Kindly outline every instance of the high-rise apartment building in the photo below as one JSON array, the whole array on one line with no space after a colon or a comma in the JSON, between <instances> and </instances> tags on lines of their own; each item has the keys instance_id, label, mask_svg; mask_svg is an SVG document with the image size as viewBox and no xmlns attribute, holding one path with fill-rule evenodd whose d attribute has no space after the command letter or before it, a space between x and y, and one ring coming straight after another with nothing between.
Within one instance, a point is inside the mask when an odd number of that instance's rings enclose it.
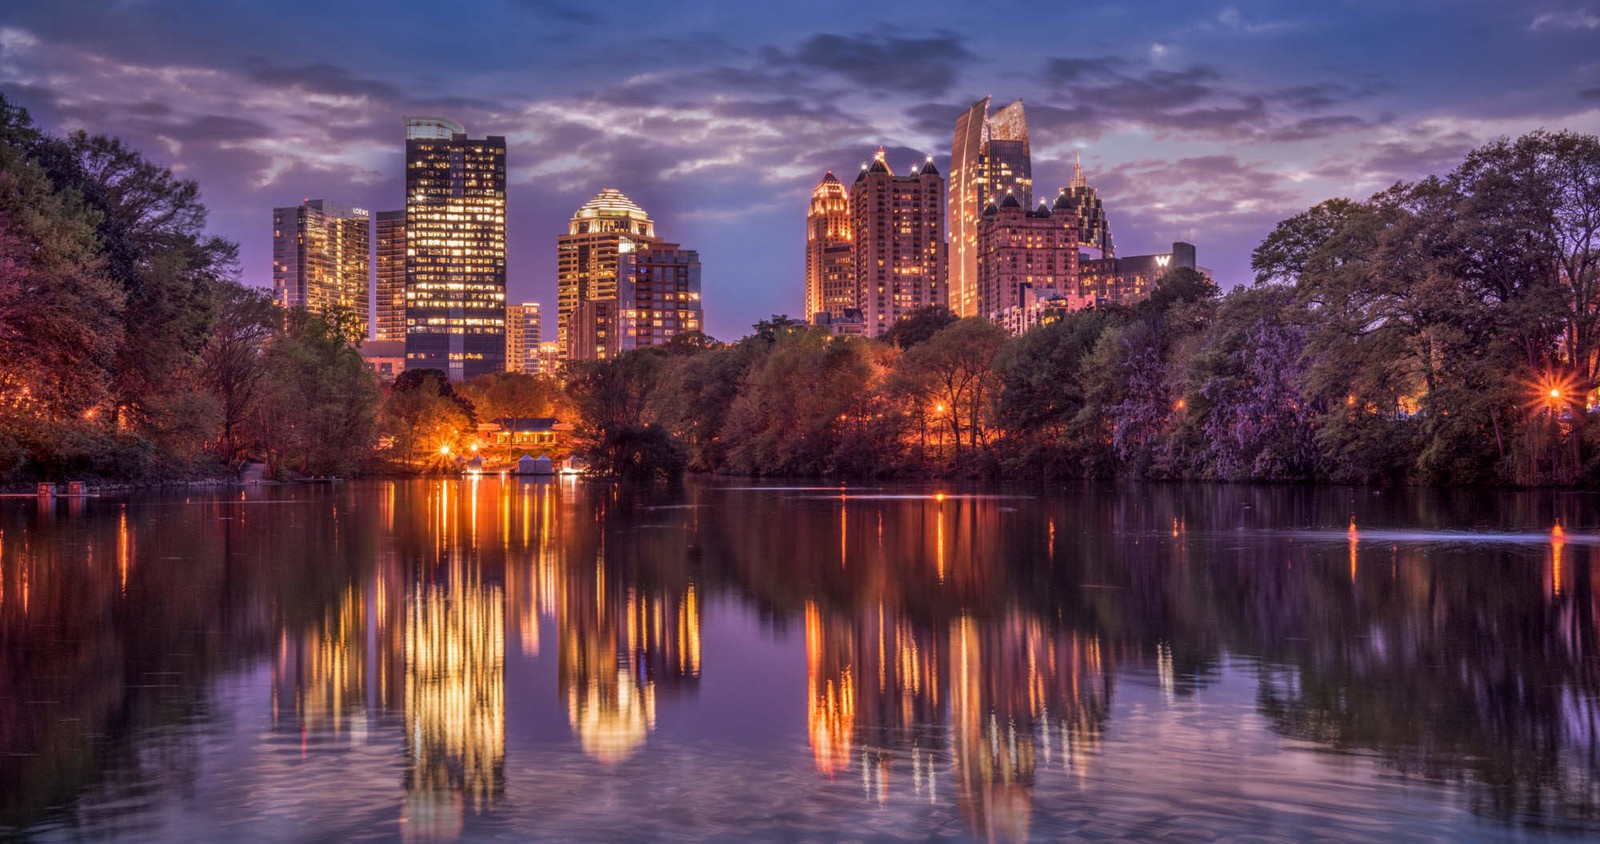
<instances>
[{"instance_id":1,"label":"high-rise apartment building","mask_svg":"<svg viewBox=\"0 0 1600 844\"><path fill-rule=\"evenodd\" d=\"M1014 193L1007 193L1001 201L989 204L981 215L977 229L977 313L987 318L998 320L1006 309L1020 306L1028 289L1040 297L1045 290L1076 293L1078 289L1078 216L1063 192L1054 207L1043 203L1035 210L1028 210Z\"/></svg>"},{"instance_id":2,"label":"high-rise apartment building","mask_svg":"<svg viewBox=\"0 0 1600 844\"><path fill-rule=\"evenodd\" d=\"M807 220L805 311L808 320L819 312L840 316L845 310L857 307L852 246L850 201L845 187L830 170L813 190Z\"/></svg>"},{"instance_id":3,"label":"high-rise apartment building","mask_svg":"<svg viewBox=\"0 0 1600 844\"><path fill-rule=\"evenodd\" d=\"M1019 98L990 116L991 97L985 97L975 103L957 119L952 146L948 201L949 249L949 297L951 309L962 317L979 314L977 287L977 228L982 210L992 201L998 202L1010 191L1025 210L1032 205L1032 187L1031 152L1023 104Z\"/></svg>"},{"instance_id":4,"label":"high-rise apartment building","mask_svg":"<svg viewBox=\"0 0 1600 844\"><path fill-rule=\"evenodd\" d=\"M406 308L406 261L405 210L379 211L375 216L376 248L374 272L376 299L375 341L404 341Z\"/></svg>"},{"instance_id":5,"label":"high-rise apartment building","mask_svg":"<svg viewBox=\"0 0 1600 844\"><path fill-rule=\"evenodd\" d=\"M305 201L299 205L274 209L273 274L275 300L282 307L302 307L321 313L337 307L347 309L359 320L361 336L365 337L369 327L370 218L367 211L360 209L343 209L319 199Z\"/></svg>"},{"instance_id":6,"label":"high-rise apartment building","mask_svg":"<svg viewBox=\"0 0 1600 844\"><path fill-rule=\"evenodd\" d=\"M656 242L643 250L620 255L618 296L619 308L619 352L665 345L677 334L702 331L701 268L698 252L673 243Z\"/></svg>"},{"instance_id":7,"label":"high-rise apartment building","mask_svg":"<svg viewBox=\"0 0 1600 844\"><path fill-rule=\"evenodd\" d=\"M928 305L947 305L944 229L945 183L931 159L905 176L893 175L881 146L871 165L864 165L851 189L851 225L858 306L866 322L865 331L870 336L881 336L901 317Z\"/></svg>"},{"instance_id":8,"label":"high-rise apartment building","mask_svg":"<svg viewBox=\"0 0 1600 844\"><path fill-rule=\"evenodd\" d=\"M617 189L606 188L577 210L569 222L569 232L558 237L558 295L557 340L563 350L570 352L569 330L574 312L585 301L617 298L619 255L641 250L657 242L653 222L645 212Z\"/></svg>"},{"instance_id":9,"label":"high-rise apartment building","mask_svg":"<svg viewBox=\"0 0 1600 844\"><path fill-rule=\"evenodd\" d=\"M627 351L663 345L680 333L703 331L699 253L656 238L653 220L619 190L607 188L579 209L570 222L568 234L558 237L558 344L571 360L611 359Z\"/></svg>"},{"instance_id":10,"label":"high-rise apartment building","mask_svg":"<svg viewBox=\"0 0 1600 844\"><path fill-rule=\"evenodd\" d=\"M504 137L468 138L463 127L454 121L435 117L406 117L406 339L407 368L434 368L445 370L453 381L504 370L506 265L505 221L506 149Z\"/></svg>"},{"instance_id":11,"label":"high-rise apartment building","mask_svg":"<svg viewBox=\"0 0 1600 844\"><path fill-rule=\"evenodd\" d=\"M1074 173L1068 187L1062 191L1065 201L1079 215L1080 245L1086 260L1112 259L1116 257L1114 244L1102 201L1096 189L1088 184L1082 167L1081 157L1075 162ZM1058 198L1057 205L1061 205L1064 199Z\"/></svg>"},{"instance_id":12,"label":"high-rise apartment building","mask_svg":"<svg viewBox=\"0 0 1600 844\"><path fill-rule=\"evenodd\" d=\"M542 326L541 307L539 303L507 304L506 329L506 371L531 374L538 372L538 349L542 339Z\"/></svg>"}]
</instances>

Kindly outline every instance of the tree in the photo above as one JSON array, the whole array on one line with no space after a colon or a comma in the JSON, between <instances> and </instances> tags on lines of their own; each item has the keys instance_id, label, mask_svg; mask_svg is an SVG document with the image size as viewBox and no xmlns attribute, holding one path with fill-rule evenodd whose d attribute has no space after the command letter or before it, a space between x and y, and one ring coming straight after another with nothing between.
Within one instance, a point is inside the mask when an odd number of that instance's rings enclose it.
<instances>
[{"instance_id":1,"label":"tree","mask_svg":"<svg viewBox=\"0 0 1600 844\"><path fill-rule=\"evenodd\" d=\"M149 399L193 373L215 316L215 284L234 275L237 249L233 243L205 233L206 208L200 203L198 186L147 160L119 140L78 131L62 139L41 138L31 152L60 190L75 193L97 214L96 234L107 275L122 288L125 301L113 382L118 416L136 425L157 425L172 421L153 418Z\"/></svg>"},{"instance_id":2,"label":"tree","mask_svg":"<svg viewBox=\"0 0 1600 844\"><path fill-rule=\"evenodd\" d=\"M266 448L269 467L274 473L289 470L305 475L343 475L354 471L366 458L373 442L379 396L377 380L337 325L318 314L295 308L285 315L284 328L267 344L264 355L265 382L257 413L260 436Z\"/></svg>"},{"instance_id":3,"label":"tree","mask_svg":"<svg viewBox=\"0 0 1600 844\"><path fill-rule=\"evenodd\" d=\"M401 460L414 465L427 465L438 461L442 451L446 454L458 450L462 435L475 429L473 405L453 389L445 372L437 369L411 369L402 373L390 387L382 404L382 429L392 438L394 450Z\"/></svg>"},{"instance_id":4,"label":"tree","mask_svg":"<svg viewBox=\"0 0 1600 844\"><path fill-rule=\"evenodd\" d=\"M886 371L887 350L879 344L857 339L834 339L814 330L785 337L748 369L728 412L724 435L728 443L728 468L743 474L814 477L833 475L845 471L869 475L886 472L896 449L880 435L887 421L878 388Z\"/></svg>"},{"instance_id":5,"label":"tree","mask_svg":"<svg viewBox=\"0 0 1600 844\"><path fill-rule=\"evenodd\" d=\"M915 310L899 318L888 330L882 338L884 342L902 349L909 349L930 339L939 332L957 321L959 317L946 307L941 305L929 305Z\"/></svg>"},{"instance_id":6,"label":"tree","mask_svg":"<svg viewBox=\"0 0 1600 844\"><path fill-rule=\"evenodd\" d=\"M482 375L466 383L460 392L461 396L472 405L477 416L489 420L508 417L542 417L559 416L567 407L566 397L559 379L549 375L505 372Z\"/></svg>"},{"instance_id":7,"label":"tree","mask_svg":"<svg viewBox=\"0 0 1600 844\"><path fill-rule=\"evenodd\" d=\"M267 372L263 355L265 347L282 320L282 315L267 292L229 282L218 285L216 293L217 318L201 355L201 371L205 384L218 399L221 432L220 455L225 463L232 463L239 451L238 437L241 427L252 418L266 384Z\"/></svg>"},{"instance_id":8,"label":"tree","mask_svg":"<svg viewBox=\"0 0 1600 844\"><path fill-rule=\"evenodd\" d=\"M1126 315L1109 309L1094 308L1072 312L1060 320L1031 330L1007 344L996 364L1002 380L998 416L1009 449L1006 471L1055 477L1074 476L1092 472L1098 443L1095 436L1099 420L1086 413L1089 402L1084 375L1088 360L1102 334L1122 324Z\"/></svg>"},{"instance_id":9,"label":"tree","mask_svg":"<svg viewBox=\"0 0 1600 844\"><path fill-rule=\"evenodd\" d=\"M968 447L974 452L987 442L987 433L1000 383L995 361L1007 338L1005 331L986 319L973 317L956 321L907 351L899 360L900 370L927 384L927 394L945 410L936 412L939 419L948 426L955 444L956 463L961 463L962 434L966 433Z\"/></svg>"},{"instance_id":10,"label":"tree","mask_svg":"<svg viewBox=\"0 0 1600 844\"><path fill-rule=\"evenodd\" d=\"M614 477L644 478L675 477L682 474L685 460L681 444L663 427L650 423L651 407L659 389L668 388L660 381L670 359L662 350L648 349L623 354L614 360L573 363L566 386L578 416L576 452L587 459L597 473Z\"/></svg>"}]
</instances>

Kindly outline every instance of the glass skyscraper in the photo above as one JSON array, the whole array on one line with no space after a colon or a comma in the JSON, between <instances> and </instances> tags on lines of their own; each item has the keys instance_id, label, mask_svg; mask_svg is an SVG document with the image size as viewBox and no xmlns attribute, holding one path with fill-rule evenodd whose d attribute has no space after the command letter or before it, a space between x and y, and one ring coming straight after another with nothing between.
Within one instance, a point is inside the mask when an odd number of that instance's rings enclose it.
<instances>
[{"instance_id":1,"label":"glass skyscraper","mask_svg":"<svg viewBox=\"0 0 1600 844\"><path fill-rule=\"evenodd\" d=\"M300 205L274 209L274 298L281 307L301 307L324 313L335 307L347 309L358 320L362 338L366 336L369 325L369 268L370 222L368 212L361 209L343 209L319 199L305 201Z\"/></svg>"},{"instance_id":2,"label":"glass skyscraper","mask_svg":"<svg viewBox=\"0 0 1600 844\"><path fill-rule=\"evenodd\" d=\"M953 138L948 192L949 268L949 307L961 317L979 315L977 268L978 252L977 229L981 212L992 201L999 202L1010 192L1025 209L1032 206L1031 152L1022 100L1016 100L990 116L991 97L984 97L958 117Z\"/></svg>"},{"instance_id":3,"label":"glass skyscraper","mask_svg":"<svg viewBox=\"0 0 1600 844\"><path fill-rule=\"evenodd\" d=\"M505 370L506 227L505 222L506 148L504 137L468 138L462 125L442 117L405 117L407 154L405 227L406 243L406 368L433 368L446 371L453 381Z\"/></svg>"}]
</instances>

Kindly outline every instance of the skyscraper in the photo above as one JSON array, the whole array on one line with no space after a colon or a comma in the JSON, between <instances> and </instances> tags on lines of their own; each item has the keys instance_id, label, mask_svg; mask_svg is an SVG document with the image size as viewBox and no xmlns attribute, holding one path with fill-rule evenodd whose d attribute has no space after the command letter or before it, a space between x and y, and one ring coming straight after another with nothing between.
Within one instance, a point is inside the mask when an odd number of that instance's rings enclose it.
<instances>
[{"instance_id":1,"label":"skyscraper","mask_svg":"<svg viewBox=\"0 0 1600 844\"><path fill-rule=\"evenodd\" d=\"M813 190L807 220L805 315L808 320L818 313L825 312L838 317L846 309L856 307L849 197L843 184L829 171Z\"/></svg>"},{"instance_id":2,"label":"skyscraper","mask_svg":"<svg viewBox=\"0 0 1600 844\"><path fill-rule=\"evenodd\" d=\"M1065 192L1054 208L1043 203L1032 212L1021 204L1014 193L1007 193L999 203L990 202L980 217L977 238L978 248L977 271L978 315L998 320L1006 309L1022 306L1025 290L1033 290L1036 297L1047 291L1076 294L1078 290L1078 218L1074 209L1064 201Z\"/></svg>"},{"instance_id":3,"label":"skyscraper","mask_svg":"<svg viewBox=\"0 0 1600 844\"><path fill-rule=\"evenodd\" d=\"M851 190L851 221L857 301L866 321L866 334L880 337L901 317L921 307L947 304L943 213L945 185L931 158L919 169L905 176L895 176L886 162L884 150L880 147L872 163L863 167Z\"/></svg>"},{"instance_id":4,"label":"skyscraper","mask_svg":"<svg viewBox=\"0 0 1600 844\"><path fill-rule=\"evenodd\" d=\"M304 201L301 205L274 209L274 256L273 273L275 301L282 307L302 307L322 313L337 306L347 309L358 319L362 338L366 336L369 325L369 268L370 222L367 210L343 209L318 199Z\"/></svg>"},{"instance_id":5,"label":"skyscraper","mask_svg":"<svg viewBox=\"0 0 1600 844\"><path fill-rule=\"evenodd\" d=\"M541 340L542 326L541 307L539 303L507 304L506 331L506 371L532 374L538 371L537 353Z\"/></svg>"},{"instance_id":6,"label":"skyscraper","mask_svg":"<svg viewBox=\"0 0 1600 844\"><path fill-rule=\"evenodd\" d=\"M656 242L654 224L643 210L617 189L607 187L577 210L569 222L569 232L558 237L558 341L563 352L570 352L569 331L573 314L583 301L617 298L618 255L642 249Z\"/></svg>"},{"instance_id":7,"label":"skyscraper","mask_svg":"<svg viewBox=\"0 0 1600 844\"><path fill-rule=\"evenodd\" d=\"M957 119L952 146L948 206L950 240L949 255L949 297L951 309L961 316L977 315L977 229L979 214L992 201L999 202L1010 190L1024 209L1032 205L1031 151L1022 100L1013 101L991 116L988 112L992 97L985 97L975 103Z\"/></svg>"},{"instance_id":8,"label":"skyscraper","mask_svg":"<svg viewBox=\"0 0 1600 844\"><path fill-rule=\"evenodd\" d=\"M468 139L461 124L438 117L406 117L407 172L406 177L406 367L444 369L453 381L504 370L506 265L505 228L506 145L503 137Z\"/></svg>"},{"instance_id":9,"label":"skyscraper","mask_svg":"<svg viewBox=\"0 0 1600 844\"><path fill-rule=\"evenodd\" d=\"M1102 201L1096 189L1088 184L1082 166L1080 156L1075 162L1072 180L1057 201L1057 206L1067 203L1079 217L1080 246L1087 260L1111 259L1116 257L1114 244Z\"/></svg>"},{"instance_id":10,"label":"skyscraper","mask_svg":"<svg viewBox=\"0 0 1600 844\"><path fill-rule=\"evenodd\" d=\"M376 291L375 341L405 341L406 295L406 263L405 210L377 212L375 225L377 242L374 274Z\"/></svg>"}]
</instances>

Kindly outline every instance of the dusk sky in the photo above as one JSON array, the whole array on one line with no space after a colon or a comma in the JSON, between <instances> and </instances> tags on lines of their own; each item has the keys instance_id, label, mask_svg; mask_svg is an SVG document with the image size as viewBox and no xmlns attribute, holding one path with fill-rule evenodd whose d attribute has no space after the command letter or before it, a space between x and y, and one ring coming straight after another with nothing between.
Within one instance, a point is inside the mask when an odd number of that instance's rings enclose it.
<instances>
[{"instance_id":1,"label":"dusk sky","mask_svg":"<svg viewBox=\"0 0 1600 844\"><path fill-rule=\"evenodd\" d=\"M897 171L931 153L945 173L956 113L981 96L1026 100L1038 192L1050 195L1069 178L1075 152L1102 195L1121 254L1163 252L1174 239L1189 239L1224 287L1249 281L1249 253L1275 222L1329 196L1364 196L1397 180L1448 171L1467 148L1541 127L1600 133L1600 2L1475 0L1298 3L1048 2L567 3L554 0L499 0L454 4L387 2L141 2L137 0L13 0L0 9L0 88L52 132L76 128L119 136L201 186L214 231L240 243L240 274L247 284L271 285L271 208L313 197L378 211L402 207L403 114L444 115L463 122L472 136L505 135L509 149L509 300L554 303L556 238L573 210L603 187L618 187L651 213L662 236L701 251L708 333L732 340L765 315L802 311L805 201L825 169L848 179L880 143Z\"/></svg>"}]
</instances>

